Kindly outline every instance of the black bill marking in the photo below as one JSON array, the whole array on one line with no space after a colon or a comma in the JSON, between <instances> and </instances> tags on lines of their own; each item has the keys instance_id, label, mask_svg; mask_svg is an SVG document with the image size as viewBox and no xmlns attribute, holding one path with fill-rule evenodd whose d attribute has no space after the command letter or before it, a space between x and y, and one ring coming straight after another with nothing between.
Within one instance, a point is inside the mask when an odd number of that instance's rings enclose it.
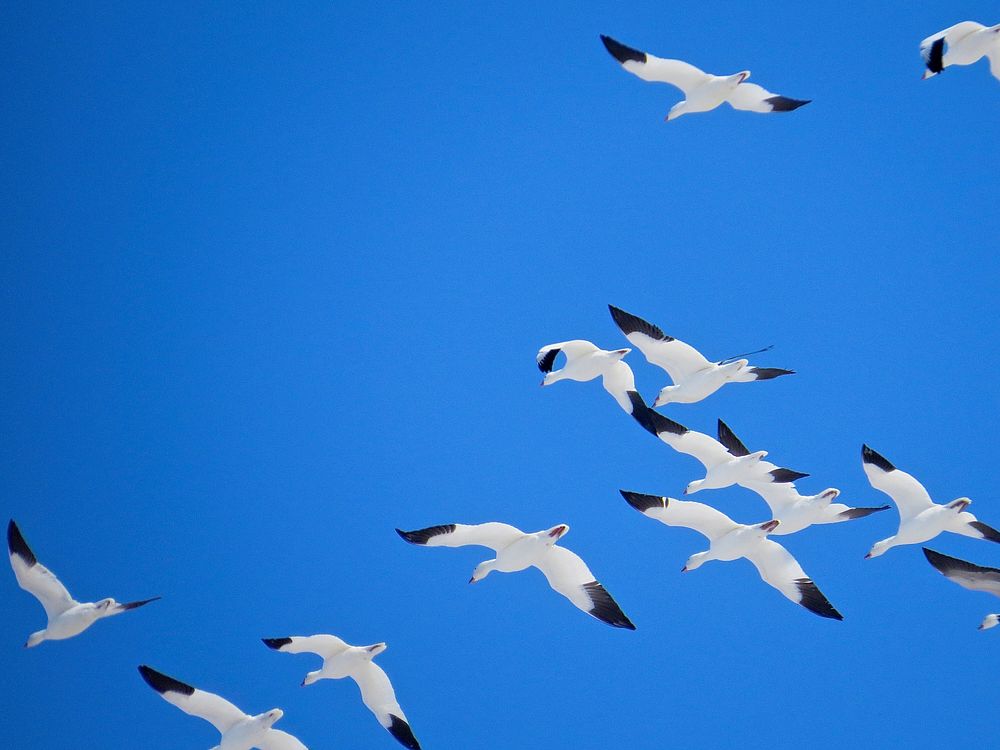
<instances>
[{"instance_id":1,"label":"black bill marking","mask_svg":"<svg viewBox=\"0 0 1000 750\"><path fill-rule=\"evenodd\" d=\"M880 454L873 450L865 444L862 445L862 455L863 463L867 464L871 464L879 468L884 471L889 472L893 471L897 468Z\"/></svg>"},{"instance_id":2,"label":"black bill marking","mask_svg":"<svg viewBox=\"0 0 1000 750\"><path fill-rule=\"evenodd\" d=\"M196 690L191 686L159 672L145 665L142 665L138 667L140 673L144 679L153 689L162 694L169 692L175 692L190 696Z\"/></svg>"},{"instance_id":3,"label":"black bill marking","mask_svg":"<svg viewBox=\"0 0 1000 750\"><path fill-rule=\"evenodd\" d=\"M631 630L635 630L635 626L622 611L619 606L603 586L595 580L582 586L594 606L588 612L598 619L612 626Z\"/></svg>"},{"instance_id":4,"label":"black bill marking","mask_svg":"<svg viewBox=\"0 0 1000 750\"><path fill-rule=\"evenodd\" d=\"M602 34L600 37L608 52L622 64L630 60L645 64L647 59L646 53L629 47L617 41L612 38Z\"/></svg>"},{"instance_id":5,"label":"black bill marking","mask_svg":"<svg viewBox=\"0 0 1000 750\"><path fill-rule=\"evenodd\" d=\"M413 544L423 545L427 543L429 539L435 536L453 533L457 525L452 524L428 527L423 529L406 532L397 528L396 531L403 539Z\"/></svg>"},{"instance_id":6,"label":"black bill marking","mask_svg":"<svg viewBox=\"0 0 1000 750\"><path fill-rule=\"evenodd\" d=\"M749 455L749 451L746 447L723 421L719 418L718 423L718 437L719 441L727 450L733 456L740 457Z\"/></svg>"},{"instance_id":7,"label":"black bill marking","mask_svg":"<svg viewBox=\"0 0 1000 750\"><path fill-rule=\"evenodd\" d=\"M16 555L22 559L28 567L32 567L37 563L37 559L28 546L15 522L11 519L8 525L7 536L9 552L13 555Z\"/></svg>"}]
</instances>

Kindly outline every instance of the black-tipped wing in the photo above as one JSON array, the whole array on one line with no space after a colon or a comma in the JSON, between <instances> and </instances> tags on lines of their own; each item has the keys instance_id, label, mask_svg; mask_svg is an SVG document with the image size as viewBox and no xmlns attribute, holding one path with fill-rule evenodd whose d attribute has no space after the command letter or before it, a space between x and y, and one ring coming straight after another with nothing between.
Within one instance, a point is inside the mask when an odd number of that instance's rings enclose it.
<instances>
[{"instance_id":1,"label":"black-tipped wing","mask_svg":"<svg viewBox=\"0 0 1000 750\"><path fill-rule=\"evenodd\" d=\"M629 505L644 514L649 510L653 508L665 508L669 502L667 497L634 492L623 490L618 490Z\"/></svg>"},{"instance_id":2,"label":"black-tipped wing","mask_svg":"<svg viewBox=\"0 0 1000 750\"><path fill-rule=\"evenodd\" d=\"M490 522L476 525L455 524L439 525L413 531L396 530L399 535L408 542L419 545L455 547L474 545L488 547L498 551L524 536L523 532L510 525L497 522Z\"/></svg>"},{"instance_id":3,"label":"black-tipped wing","mask_svg":"<svg viewBox=\"0 0 1000 750\"><path fill-rule=\"evenodd\" d=\"M224 733L237 723L249 717L230 702L215 694L200 690L151 668L143 664L138 669L144 680L168 702L176 706L186 713L209 721L220 733Z\"/></svg>"},{"instance_id":4,"label":"black-tipped wing","mask_svg":"<svg viewBox=\"0 0 1000 750\"><path fill-rule=\"evenodd\" d=\"M778 590L790 600L799 604L820 616L842 621L842 616L830 603L812 580L806 574L794 557L781 545L769 539L765 539L747 558L754 564L764 581Z\"/></svg>"},{"instance_id":5,"label":"black-tipped wing","mask_svg":"<svg viewBox=\"0 0 1000 750\"><path fill-rule=\"evenodd\" d=\"M718 421L718 439L731 455L738 457L749 455L749 451L746 447L725 423L720 418Z\"/></svg>"},{"instance_id":6,"label":"black-tipped wing","mask_svg":"<svg viewBox=\"0 0 1000 750\"><path fill-rule=\"evenodd\" d=\"M667 83L676 87L688 94L712 77L694 66L679 60L660 58L625 45L605 35L601 35L601 39L608 52L629 72L646 81Z\"/></svg>"},{"instance_id":7,"label":"black-tipped wing","mask_svg":"<svg viewBox=\"0 0 1000 750\"><path fill-rule=\"evenodd\" d=\"M924 39L920 45L920 52L929 71L936 74L944 70L943 59L946 51L945 47L954 45L962 39L974 32L981 30L985 27L977 22L969 21L963 21Z\"/></svg>"},{"instance_id":8,"label":"black-tipped wing","mask_svg":"<svg viewBox=\"0 0 1000 750\"><path fill-rule=\"evenodd\" d=\"M362 699L368 709L371 710L381 725L385 728L404 746L413 750L418 750L420 746L415 737L396 698L394 690L386 673L375 663L368 661L356 670L351 675L360 688Z\"/></svg>"},{"instance_id":9,"label":"black-tipped wing","mask_svg":"<svg viewBox=\"0 0 1000 750\"><path fill-rule=\"evenodd\" d=\"M1000 569L996 568L980 566L970 562L949 556L924 547L923 551L929 563L950 580L967 589L986 592L1000 597Z\"/></svg>"},{"instance_id":10,"label":"black-tipped wing","mask_svg":"<svg viewBox=\"0 0 1000 750\"><path fill-rule=\"evenodd\" d=\"M634 630L635 626L631 623L611 596L595 578L583 560L570 550L553 544L535 566L540 569L553 589L567 598L577 607L598 619L612 626Z\"/></svg>"},{"instance_id":11,"label":"black-tipped wing","mask_svg":"<svg viewBox=\"0 0 1000 750\"><path fill-rule=\"evenodd\" d=\"M620 490L623 497L631 506L645 515L669 526L679 526L697 531L710 540L717 539L736 529L739 525L720 511L702 503Z\"/></svg>"},{"instance_id":12,"label":"black-tipped wing","mask_svg":"<svg viewBox=\"0 0 1000 750\"><path fill-rule=\"evenodd\" d=\"M808 477L809 474L796 471L785 468L778 468L768 472L773 483L790 483L802 478Z\"/></svg>"},{"instance_id":13,"label":"black-tipped wing","mask_svg":"<svg viewBox=\"0 0 1000 750\"><path fill-rule=\"evenodd\" d=\"M992 527L980 521L977 520L969 522L969 525L982 535L982 538L989 541L1000 543L1000 532Z\"/></svg>"},{"instance_id":14,"label":"black-tipped wing","mask_svg":"<svg viewBox=\"0 0 1000 750\"><path fill-rule=\"evenodd\" d=\"M781 368L772 368L750 367L749 370L754 375L756 380L767 380L786 375L795 374L795 371Z\"/></svg>"},{"instance_id":15,"label":"black-tipped wing","mask_svg":"<svg viewBox=\"0 0 1000 750\"><path fill-rule=\"evenodd\" d=\"M898 469L884 457L864 444L862 450L863 468L873 488L889 495L897 506L902 521L912 518L934 505L925 488L911 475Z\"/></svg>"},{"instance_id":16,"label":"black-tipped wing","mask_svg":"<svg viewBox=\"0 0 1000 750\"><path fill-rule=\"evenodd\" d=\"M791 111L807 104L811 100L799 100L777 95L756 84L750 83L740 83L726 100L735 109L760 113L783 112Z\"/></svg>"},{"instance_id":17,"label":"black-tipped wing","mask_svg":"<svg viewBox=\"0 0 1000 750\"><path fill-rule=\"evenodd\" d=\"M412 750L420 750L420 746L411 729L409 724L404 720L394 715L390 715L391 724L386 728L401 745Z\"/></svg>"},{"instance_id":18,"label":"black-tipped wing","mask_svg":"<svg viewBox=\"0 0 1000 750\"><path fill-rule=\"evenodd\" d=\"M609 309L615 322L625 335L627 339L639 349L650 363L664 369L676 384L698 371L713 366L700 352L689 345L665 334L660 328L638 317L613 306L609 305Z\"/></svg>"},{"instance_id":19,"label":"black-tipped wing","mask_svg":"<svg viewBox=\"0 0 1000 750\"><path fill-rule=\"evenodd\" d=\"M868 516L874 513L890 509L890 505L882 505L884 506L872 507L863 507L849 508L839 513L838 517L848 520L852 520Z\"/></svg>"},{"instance_id":20,"label":"black-tipped wing","mask_svg":"<svg viewBox=\"0 0 1000 750\"><path fill-rule=\"evenodd\" d=\"M20 587L34 596L42 605L50 622L55 618L78 604L55 575L37 560L14 521L10 519L7 534L10 562L16 578Z\"/></svg>"},{"instance_id":21,"label":"black-tipped wing","mask_svg":"<svg viewBox=\"0 0 1000 750\"><path fill-rule=\"evenodd\" d=\"M118 603L114 609L115 614L135 609L143 606L147 604L162 599L158 596L147 599L124 603Z\"/></svg>"},{"instance_id":22,"label":"black-tipped wing","mask_svg":"<svg viewBox=\"0 0 1000 750\"><path fill-rule=\"evenodd\" d=\"M552 371L556 357L557 357L561 350L557 348L551 348L540 352L536 359L539 370L544 373L548 373Z\"/></svg>"}]
</instances>

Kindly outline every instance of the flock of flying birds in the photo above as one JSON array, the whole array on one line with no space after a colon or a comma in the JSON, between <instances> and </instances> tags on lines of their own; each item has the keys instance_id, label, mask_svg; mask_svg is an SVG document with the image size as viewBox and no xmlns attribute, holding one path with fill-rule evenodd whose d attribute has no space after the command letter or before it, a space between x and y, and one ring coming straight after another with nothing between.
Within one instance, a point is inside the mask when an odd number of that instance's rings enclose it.
<instances>
[{"instance_id":1,"label":"flock of flying birds","mask_svg":"<svg viewBox=\"0 0 1000 750\"><path fill-rule=\"evenodd\" d=\"M750 525L738 523L707 504L621 490L624 500L641 513L664 524L694 529L709 539L709 549L690 556L682 570L691 571L711 560L749 559L764 580L790 600L825 618L843 619L792 555L769 537L798 532L814 524L840 523L886 510L891 506L853 508L834 501L841 492L833 487L814 495L801 495L793 482L808 475L766 461L767 451L750 451L721 419L715 437L691 430L654 410L669 403L694 403L709 397L727 383L774 379L794 371L751 366L745 355L713 362L689 345L664 333L659 327L612 305L612 318L632 345L671 378L649 407L636 390L631 368L622 360L632 349L603 350L587 340L576 340L547 345L535 357L546 387L561 380L588 381L601 377L604 388L639 425L678 452L695 457L705 468L705 477L688 483L683 494L738 485L758 493L771 509L771 519ZM552 587L580 609L613 627L636 628L578 555L557 544L570 528L566 523L529 534L505 523L491 522L473 525L447 524L411 531L395 530L404 540L415 545L454 547L473 545L492 548L497 556L476 566L469 583L480 581L494 571L513 572L536 566ZM683 91L686 98L672 107L665 119L712 110L727 101L733 108L761 113L791 111L809 102L777 95L748 81L750 71L717 77L682 61L655 57L601 35L605 48L626 70L647 81L670 83ZM933 502L922 484L864 444L861 464L872 486L890 496L897 506L901 521L896 534L873 545L866 558L881 555L894 546L926 542L945 531L1000 543L1000 533L965 510L971 502L966 496L941 505ZM276 652L316 654L324 660L320 669L307 673L303 686L324 679L352 678L360 688L362 701L398 742L414 750L420 748L384 671L372 661L387 645L352 646L332 634L261 639ZM110 598L78 603L53 573L39 563L14 520L10 520L7 533L10 562L19 586L39 599L47 617L46 627L29 635L26 647L77 636L99 620L142 607L160 597L122 603ZM222 735L216 750L307 750L297 738L272 726L284 715L281 708L250 716L218 695L198 689L143 664L138 671L149 686L182 711L210 722ZM920 46L928 78L953 65L969 65L987 56L992 74L1000 80L1000 24L989 27L967 20L926 38ZM983 567L924 548L928 561L944 575L966 588L1000 595L1000 569ZM979 626L982 630L1000 624L1000 614L988 614ZM566 359L561 369L553 369L560 352Z\"/></svg>"}]
</instances>

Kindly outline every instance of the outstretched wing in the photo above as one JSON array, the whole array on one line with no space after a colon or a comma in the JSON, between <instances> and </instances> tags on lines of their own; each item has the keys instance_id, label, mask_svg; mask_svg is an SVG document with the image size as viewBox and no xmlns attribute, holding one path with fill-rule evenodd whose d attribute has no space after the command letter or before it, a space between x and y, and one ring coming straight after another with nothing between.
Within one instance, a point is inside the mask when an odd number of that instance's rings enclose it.
<instances>
[{"instance_id":1,"label":"outstretched wing","mask_svg":"<svg viewBox=\"0 0 1000 750\"><path fill-rule=\"evenodd\" d=\"M789 599L820 616L839 620L843 619L842 615L833 607L816 585L806 574L794 557L781 545L769 539L766 539L746 557L752 562L765 582L777 589Z\"/></svg>"},{"instance_id":2,"label":"outstretched wing","mask_svg":"<svg viewBox=\"0 0 1000 750\"><path fill-rule=\"evenodd\" d=\"M710 75L690 64L679 60L660 58L627 46L605 35L601 35L601 39L606 49L622 66L627 71L648 82L662 82L675 86L687 94L710 79Z\"/></svg>"},{"instance_id":3,"label":"outstretched wing","mask_svg":"<svg viewBox=\"0 0 1000 750\"><path fill-rule=\"evenodd\" d=\"M249 717L234 705L218 695L197 689L142 664L139 671L144 680L168 702L176 706L186 713L204 719L212 724L220 733L224 733L237 723Z\"/></svg>"},{"instance_id":4,"label":"outstretched wing","mask_svg":"<svg viewBox=\"0 0 1000 750\"><path fill-rule=\"evenodd\" d=\"M666 371L675 384L712 365L702 354L689 345L665 334L660 328L619 308L609 305L609 309L616 324L629 341L639 349L650 363L660 367Z\"/></svg>"},{"instance_id":5,"label":"outstretched wing","mask_svg":"<svg viewBox=\"0 0 1000 750\"><path fill-rule=\"evenodd\" d=\"M928 562L947 578L967 589L987 592L1000 597L1000 569L981 566L931 550L924 546L923 550Z\"/></svg>"},{"instance_id":6,"label":"outstretched wing","mask_svg":"<svg viewBox=\"0 0 1000 750\"><path fill-rule=\"evenodd\" d=\"M270 728L265 734L259 745L260 750L309 750L299 739L281 730Z\"/></svg>"},{"instance_id":7,"label":"outstretched wing","mask_svg":"<svg viewBox=\"0 0 1000 750\"><path fill-rule=\"evenodd\" d=\"M928 69L932 73L940 73L943 69L943 57L945 53L945 46L951 46L970 34L985 28L982 24L972 21L963 21L924 39L920 44L920 52Z\"/></svg>"},{"instance_id":8,"label":"outstretched wing","mask_svg":"<svg viewBox=\"0 0 1000 750\"><path fill-rule=\"evenodd\" d=\"M553 544L536 565L542 572L553 589L570 600L575 606L609 625L634 630L634 626L608 592L596 579L582 559L570 550Z\"/></svg>"},{"instance_id":9,"label":"outstretched wing","mask_svg":"<svg viewBox=\"0 0 1000 750\"><path fill-rule=\"evenodd\" d=\"M328 658L344 651L350 646L337 636L322 634L310 636L296 636L281 638L266 638L261 640L271 649L288 653L313 653Z\"/></svg>"},{"instance_id":10,"label":"outstretched wing","mask_svg":"<svg viewBox=\"0 0 1000 750\"><path fill-rule=\"evenodd\" d=\"M677 451L695 457L708 470L732 460L734 456L723 444L708 435L693 431L653 410L649 410L644 417L652 431L662 441Z\"/></svg>"},{"instance_id":11,"label":"outstretched wing","mask_svg":"<svg viewBox=\"0 0 1000 750\"><path fill-rule=\"evenodd\" d=\"M573 340L546 345L542 347L536 355L536 362L540 371L547 373L552 371L556 358L560 352L564 353L568 361L584 355L598 351L598 347L591 342L583 340Z\"/></svg>"},{"instance_id":12,"label":"outstretched wing","mask_svg":"<svg viewBox=\"0 0 1000 750\"><path fill-rule=\"evenodd\" d=\"M740 526L722 512L702 503L691 501L683 501L672 498L620 490L621 495L633 507L645 515L669 526L679 526L697 531L711 540L721 537Z\"/></svg>"},{"instance_id":13,"label":"outstretched wing","mask_svg":"<svg viewBox=\"0 0 1000 750\"><path fill-rule=\"evenodd\" d=\"M902 523L935 505L924 487L911 475L898 469L885 458L864 444L862 450L863 467L872 487L890 496L897 506Z\"/></svg>"},{"instance_id":14,"label":"outstretched wing","mask_svg":"<svg viewBox=\"0 0 1000 750\"><path fill-rule=\"evenodd\" d=\"M412 544L431 546L459 547L473 545L484 546L499 551L523 536L520 530L510 525L497 522L490 522L476 525L452 524L435 526L413 531L396 530L401 537Z\"/></svg>"},{"instance_id":15,"label":"outstretched wing","mask_svg":"<svg viewBox=\"0 0 1000 750\"><path fill-rule=\"evenodd\" d=\"M78 604L55 575L44 566L39 563L28 546L15 522L11 519L8 525L7 536L10 562L19 586L37 598L42 605L50 621Z\"/></svg>"},{"instance_id":16,"label":"outstretched wing","mask_svg":"<svg viewBox=\"0 0 1000 750\"><path fill-rule=\"evenodd\" d=\"M791 111L807 104L812 100L801 100L777 95L756 84L750 83L740 83L727 98L727 102L735 109L760 113L782 112Z\"/></svg>"},{"instance_id":17,"label":"outstretched wing","mask_svg":"<svg viewBox=\"0 0 1000 750\"><path fill-rule=\"evenodd\" d=\"M420 747L395 696L394 690L386 673L375 663L367 661L351 675L360 688L362 699L367 708L373 713L381 725L385 728L402 744L411 750L419 750Z\"/></svg>"}]
</instances>

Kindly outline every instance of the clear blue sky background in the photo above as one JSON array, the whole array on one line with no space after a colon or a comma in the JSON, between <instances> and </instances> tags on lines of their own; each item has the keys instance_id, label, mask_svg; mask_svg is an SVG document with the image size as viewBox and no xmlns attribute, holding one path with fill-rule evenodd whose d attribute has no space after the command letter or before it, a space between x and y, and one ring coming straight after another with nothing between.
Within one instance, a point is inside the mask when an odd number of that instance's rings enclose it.
<instances>
[{"instance_id":1,"label":"clear blue sky background","mask_svg":"<svg viewBox=\"0 0 1000 750\"><path fill-rule=\"evenodd\" d=\"M939 501L969 494L981 520L1000 526L995 474L998 167L1000 88L983 63L921 82L920 39L963 18L997 23L995 3L765 4L635 2L594 5L575 3L236 4L208 7L137 3L6 4L0 13L2 249L0 507L79 598L164 596L146 609L99 624L78 639L22 649L44 614L9 574L0 576L1 746L15 749L210 748L217 733L159 700L134 671L140 662L226 696L251 713L282 706L282 726L313 748L395 748L346 681L298 687L315 660L270 653L258 638L331 631L354 643L389 642L382 663L424 748L970 747L995 733L999 632L974 629L1000 602L953 586L929 567L916 545L864 562L870 544L895 532L896 512L781 538L847 619L841 623L814 617L762 583L748 562L714 563L683 577L679 567L705 540L642 518L617 495L620 488L676 495L702 468L643 433L594 382L539 389L533 355L544 343L582 337L612 349L626 344L605 310L609 301L645 317L717 358L774 343L758 364L798 369L794 378L728 388L698 405L667 407L667 415L705 432L722 416L750 447L813 476L799 484L811 493L835 485L849 504L882 504L860 469L863 440L918 477ZM638 626L636 633L604 627L549 590L537 570L465 583L487 550L416 549L400 541L392 528L502 519L530 531L569 522L565 545L581 554ZM790 115L760 116L728 110L661 122L678 93L626 75L599 44L598 33L723 74L749 68L756 82L814 103ZM699 496L747 523L767 519L764 503L736 487ZM931 546L984 564L1000 565L998 546L948 535ZM629 359L648 398L666 379L634 352Z\"/></svg>"}]
</instances>

